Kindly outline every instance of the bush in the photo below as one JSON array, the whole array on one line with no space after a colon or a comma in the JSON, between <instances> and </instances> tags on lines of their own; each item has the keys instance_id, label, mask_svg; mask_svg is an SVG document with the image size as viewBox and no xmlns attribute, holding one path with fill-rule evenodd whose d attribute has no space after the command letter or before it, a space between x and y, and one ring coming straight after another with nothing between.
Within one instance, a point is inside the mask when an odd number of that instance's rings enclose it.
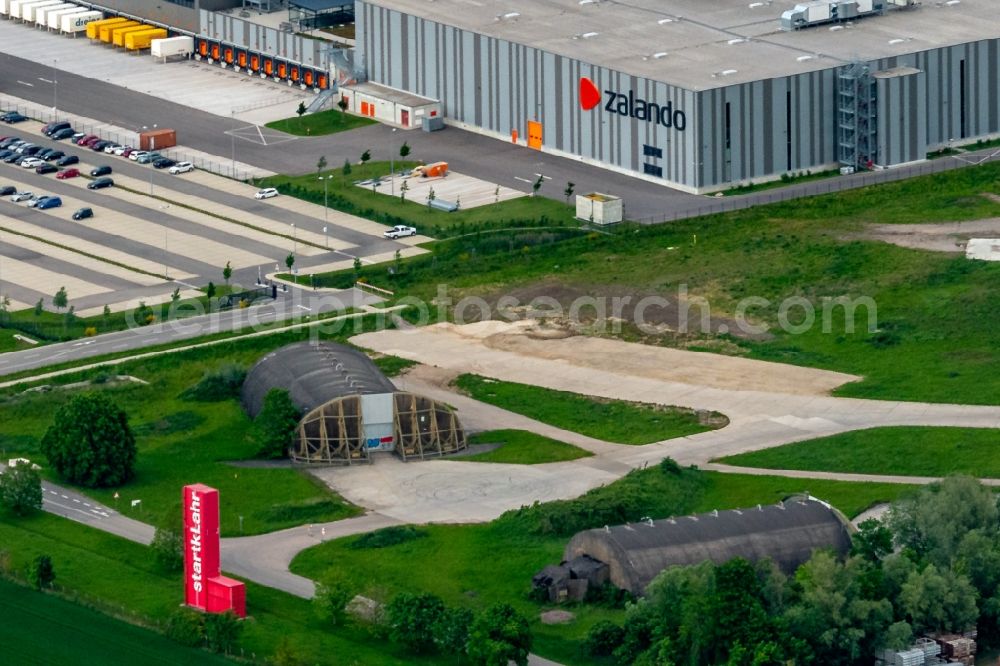
<instances>
[{"instance_id":1,"label":"bush","mask_svg":"<svg viewBox=\"0 0 1000 666\"><path fill-rule=\"evenodd\" d=\"M47 555L42 554L35 557L29 566L28 575L28 580L35 588L39 590L50 587L56 578L51 558Z\"/></svg>"},{"instance_id":2,"label":"bush","mask_svg":"<svg viewBox=\"0 0 1000 666\"><path fill-rule=\"evenodd\" d=\"M181 507L177 504L173 510L169 511L166 518L156 529L153 540L150 545L157 563L163 570L171 572L180 571L183 567L184 527L183 529Z\"/></svg>"},{"instance_id":3,"label":"bush","mask_svg":"<svg viewBox=\"0 0 1000 666\"><path fill-rule=\"evenodd\" d=\"M204 615L186 608L178 608L169 615L165 630L165 635L172 640L182 645L190 647L196 647L201 645L205 638Z\"/></svg>"},{"instance_id":4,"label":"bush","mask_svg":"<svg viewBox=\"0 0 1000 666\"><path fill-rule=\"evenodd\" d=\"M427 532L408 525L387 527L363 534L348 544L348 548L359 550L385 548L428 536Z\"/></svg>"},{"instance_id":5,"label":"bush","mask_svg":"<svg viewBox=\"0 0 1000 666\"><path fill-rule=\"evenodd\" d=\"M241 389L247 373L244 367L234 364L226 364L216 369L207 371L199 382L182 393L181 397L186 400L209 402L214 402L239 397Z\"/></svg>"},{"instance_id":6,"label":"bush","mask_svg":"<svg viewBox=\"0 0 1000 666\"><path fill-rule=\"evenodd\" d=\"M265 458L276 459L286 457L301 416L299 409L292 403L287 390L272 388L266 395L263 406L256 418L253 427L253 438L258 448L258 455Z\"/></svg>"},{"instance_id":7,"label":"bush","mask_svg":"<svg viewBox=\"0 0 1000 666\"><path fill-rule=\"evenodd\" d=\"M13 468L9 468L4 472L0 473L0 504L21 516L42 508L42 499L41 476L29 465L21 464Z\"/></svg>"},{"instance_id":8,"label":"bush","mask_svg":"<svg viewBox=\"0 0 1000 666\"><path fill-rule=\"evenodd\" d=\"M417 595L402 593L394 597L386 607L386 620L390 630L390 638L416 653L424 653L432 651L435 647L434 634L446 612L446 607L441 599L435 595L427 593Z\"/></svg>"},{"instance_id":9,"label":"bush","mask_svg":"<svg viewBox=\"0 0 1000 666\"><path fill-rule=\"evenodd\" d=\"M340 581L330 581L324 584L317 584L316 592L312 602L317 616L321 619L335 625L343 623L345 609L348 603L353 599L354 595L346 584Z\"/></svg>"},{"instance_id":10,"label":"bush","mask_svg":"<svg viewBox=\"0 0 1000 666\"><path fill-rule=\"evenodd\" d=\"M510 605L501 603L491 606L476 618L470 630L468 645L468 657L473 664L490 665L504 665L511 661L520 666L526 666L533 640L528 620L521 615Z\"/></svg>"},{"instance_id":11,"label":"bush","mask_svg":"<svg viewBox=\"0 0 1000 666\"><path fill-rule=\"evenodd\" d=\"M625 634L625 630L611 621L603 620L593 625L586 635L585 648L588 654L592 656L610 656L618 646L622 644Z\"/></svg>"},{"instance_id":12,"label":"bush","mask_svg":"<svg viewBox=\"0 0 1000 666\"><path fill-rule=\"evenodd\" d=\"M206 641L209 648L216 652L228 654L236 647L243 627L238 617L231 610L221 614L207 614L204 620Z\"/></svg>"},{"instance_id":13,"label":"bush","mask_svg":"<svg viewBox=\"0 0 1000 666\"><path fill-rule=\"evenodd\" d=\"M58 474L67 481L88 487L120 486L133 476L136 453L136 443L125 413L107 397L98 393L76 395L56 411L53 422L46 432L41 443L42 450Z\"/></svg>"}]
</instances>

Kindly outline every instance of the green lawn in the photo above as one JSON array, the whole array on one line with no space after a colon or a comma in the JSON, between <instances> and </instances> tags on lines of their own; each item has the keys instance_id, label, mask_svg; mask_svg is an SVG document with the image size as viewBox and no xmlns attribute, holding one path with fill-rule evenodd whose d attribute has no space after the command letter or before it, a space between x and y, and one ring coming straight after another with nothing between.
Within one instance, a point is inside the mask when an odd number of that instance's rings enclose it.
<instances>
[{"instance_id":1,"label":"green lawn","mask_svg":"<svg viewBox=\"0 0 1000 666\"><path fill-rule=\"evenodd\" d=\"M461 457L460 460L495 463L536 464L565 461L591 456L591 453L576 446L523 430L507 429L477 433L469 438L469 444L501 444L498 448L479 454Z\"/></svg>"},{"instance_id":2,"label":"green lawn","mask_svg":"<svg viewBox=\"0 0 1000 666\"><path fill-rule=\"evenodd\" d=\"M42 594L28 588L0 579L0 615L5 619L0 625L0 638L6 663L13 664L45 663L54 666L60 665L117 666L122 664L122 655L128 655L130 660L151 666L183 664L233 664L228 660L205 651L183 647L150 630L132 625L50 594ZM54 634L58 634L58 640L51 640Z\"/></svg>"},{"instance_id":3,"label":"green lawn","mask_svg":"<svg viewBox=\"0 0 1000 666\"><path fill-rule=\"evenodd\" d=\"M180 397L185 389L196 384L206 371L231 362L248 367L269 350L290 342L307 338L309 332L299 331L247 340L122 364L113 372L137 376L150 384L104 384L93 387L109 394L129 415L139 448L135 478L122 488L84 490L87 494L108 505L115 506L114 492L120 492L119 509L141 520L156 523L166 512L177 510L182 485L199 482L218 488L221 494L223 535L239 534L239 516L243 516L244 534L260 533L309 522L329 521L354 515L357 511L307 474L291 469L233 467L227 462L252 459L257 451L247 437L251 423L235 398L216 402L189 401ZM23 455L45 464L38 446L55 410L73 395L73 391L56 390L46 393L32 393L0 399L0 450L7 455ZM95 370L60 378L56 384L109 375ZM129 508L132 499L142 499L140 511Z\"/></svg>"},{"instance_id":4,"label":"green lawn","mask_svg":"<svg viewBox=\"0 0 1000 666\"><path fill-rule=\"evenodd\" d=\"M974 428L886 427L855 431L723 458L719 462L748 467L878 474L892 474L922 476L940 476L962 474L985 478L1000 478L1000 431Z\"/></svg>"},{"instance_id":5,"label":"green lawn","mask_svg":"<svg viewBox=\"0 0 1000 666\"><path fill-rule=\"evenodd\" d=\"M474 399L494 405L560 428L606 441L625 444L645 444L707 431L725 425L726 420L718 414L711 414L711 424L693 410L599 398L510 382L500 381L464 373L454 381L454 386Z\"/></svg>"},{"instance_id":6,"label":"green lawn","mask_svg":"<svg viewBox=\"0 0 1000 666\"><path fill-rule=\"evenodd\" d=\"M301 116L297 116L266 123L266 127L299 136L313 136L326 135L354 129L360 127L376 124L374 120L364 117L341 112L339 107Z\"/></svg>"},{"instance_id":7,"label":"green lawn","mask_svg":"<svg viewBox=\"0 0 1000 666\"><path fill-rule=\"evenodd\" d=\"M494 204L460 210L452 213L431 209L422 201L418 202L373 192L370 188L357 187L354 182L388 175L392 166L397 172L410 169L419 164L411 154L408 160L397 160L393 163L386 159L387 155L373 155L375 159L364 165L358 164L360 156L351 157L351 174L344 176L341 164L333 164L322 174L333 177L320 182L315 172L297 176L278 175L262 179L258 183L263 187L276 187L283 193L323 205L325 200L330 207L389 225L403 224L415 226L421 234L437 237L468 233L487 228L534 226L543 220L551 224L579 224L573 221L575 210L562 201L541 197L523 197Z\"/></svg>"}]
</instances>

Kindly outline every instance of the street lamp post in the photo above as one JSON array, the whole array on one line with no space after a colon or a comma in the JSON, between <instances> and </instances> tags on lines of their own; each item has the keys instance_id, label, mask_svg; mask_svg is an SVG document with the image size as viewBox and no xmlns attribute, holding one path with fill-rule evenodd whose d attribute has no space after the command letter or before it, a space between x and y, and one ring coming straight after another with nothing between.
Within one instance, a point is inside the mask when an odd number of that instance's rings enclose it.
<instances>
[{"instance_id":1,"label":"street lamp post","mask_svg":"<svg viewBox=\"0 0 1000 666\"><path fill-rule=\"evenodd\" d=\"M328 181L333 175L328 175L326 176L319 176L318 178L324 182L324 222L328 224Z\"/></svg>"},{"instance_id":2,"label":"street lamp post","mask_svg":"<svg viewBox=\"0 0 1000 666\"><path fill-rule=\"evenodd\" d=\"M293 256L297 256L297 241L296 226L294 222L290 224L293 234Z\"/></svg>"},{"instance_id":3,"label":"street lamp post","mask_svg":"<svg viewBox=\"0 0 1000 666\"><path fill-rule=\"evenodd\" d=\"M232 176L235 180L235 110L231 110L232 127L230 132L231 136L231 158L232 162L231 166Z\"/></svg>"},{"instance_id":4,"label":"street lamp post","mask_svg":"<svg viewBox=\"0 0 1000 666\"><path fill-rule=\"evenodd\" d=\"M150 196L153 196L153 168L150 168ZM155 152L155 137L150 137L150 145L149 152ZM151 126L154 131L157 127L157 123ZM146 126L142 126L143 131L150 129ZM150 164L151 167L151 161Z\"/></svg>"},{"instance_id":5,"label":"street lamp post","mask_svg":"<svg viewBox=\"0 0 1000 666\"><path fill-rule=\"evenodd\" d=\"M164 275L168 281L169 280L168 255L168 239L169 225L164 223ZM167 204L159 207L161 211L165 211L171 207Z\"/></svg>"},{"instance_id":6,"label":"street lamp post","mask_svg":"<svg viewBox=\"0 0 1000 666\"><path fill-rule=\"evenodd\" d=\"M328 231L328 227L324 225L323 229L325 244L326 249L329 250Z\"/></svg>"},{"instance_id":7,"label":"street lamp post","mask_svg":"<svg viewBox=\"0 0 1000 666\"><path fill-rule=\"evenodd\" d=\"M391 143L392 143L392 148L390 152L390 173L391 195L394 196L394 178L395 174L394 169L395 141L394 136L398 128L392 128L391 132L393 136Z\"/></svg>"},{"instance_id":8,"label":"street lamp post","mask_svg":"<svg viewBox=\"0 0 1000 666\"><path fill-rule=\"evenodd\" d=\"M58 105L57 94L57 71L56 66L59 59L53 59L53 65L52 69L53 75L53 121L58 121L57 110Z\"/></svg>"}]
</instances>

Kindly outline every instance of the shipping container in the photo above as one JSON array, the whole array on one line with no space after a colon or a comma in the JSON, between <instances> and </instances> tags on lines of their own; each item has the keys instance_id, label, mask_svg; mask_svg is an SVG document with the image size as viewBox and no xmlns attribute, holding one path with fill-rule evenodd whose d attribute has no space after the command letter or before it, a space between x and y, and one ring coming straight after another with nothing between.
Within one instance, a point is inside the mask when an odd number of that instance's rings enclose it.
<instances>
[{"instance_id":1,"label":"shipping container","mask_svg":"<svg viewBox=\"0 0 1000 666\"><path fill-rule=\"evenodd\" d=\"M86 31L88 24L95 21L100 20L103 15L102 11L90 11L88 12L65 15L60 18L60 32L67 34L74 34Z\"/></svg>"},{"instance_id":2,"label":"shipping container","mask_svg":"<svg viewBox=\"0 0 1000 666\"><path fill-rule=\"evenodd\" d=\"M87 37L91 39L99 39L99 32L100 28L106 25L119 24L128 21L128 19L121 17L114 17L96 21L88 25L87 30Z\"/></svg>"},{"instance_id":3,"label":"shipping container","mask_svg":"<svg viewBox=\"0 0 1000 666\"><path fill-rule=\"evenodd\" d=\"M70 3L60 2L59 4L41 8L36 8L35 15L35 19L36 27L47 27L48 18L52 13L72 9L79 9L79 7Z\"/></svg>"},{"instance_id":4,"label":"shipping container","mask_svg":"<svg viewBox=\"0 0 1000 666\"><path fill-rule=\"evenodd\" d=\"M11 0L9 7L9 17L12 19L20 19L25 5L36 3L43 0Z\"/></svg>"},{"instance_id":5,"label":"shipping container","mask_svg":"<svg viewBox=\"0 0 1000 666\"><path fill-rule=\"evenodd\" d=\"M155 39L151 42L151 56L163 58L180 55L189 56L194 50L194 41L193 37L187 36L180 36L171 38Z\"/></svg>"},{"instance_id":6,"label":"shipping container","mask_svg":"<svg viewBox=\"0 0 1000 666\"><path fill-rule=\"evenodd\" d=\"M113 38L113 31L141 25L140 22L127 19L123 22L101 26L98 32L98 39L104 43L111 43Z\"/></svg>"},{"instance_id":7,"label":"shipping container","mask_svg":"<svg viewBox=\"0 0 1000 666\"><path fill-rule=\"evenodd\" d=\"M145 31L127 34L125 38L125 46L126 50L134 51L143 50L149 48L153 39L161 39L167 36L167 31L162 28L153 28Z\"/></svg>"},{"instance_id":8,"label":"shipping container","mask_svg":"<svg viewBox=\"0 0 1000 666\"><path fill-rule=\"evenodd\" d=\"M172 129L159 129L139 133L140 149L151 151L173 147L177 145L176 138L176 132Z\"/></svg>"},{"instance_id":9,"label":"shipping container","mask_svg":"<svg viewBox=\"0 0 1000 666\"><path fill-rule=\"evenodd\" d=\"M144 24L138 24L140 25L113 29L110 31L111 37L111 42L109 42L115 46L124 47L125 38L128 34L146 31L153 29L152 26Z\"/></svg>"},{"instance_id":10,"label":"shipping container","mask_svg":"<svg viewBox=\"0 0 1000 666\"><path fill-rule=\"evenodd\" d=\"M10 0L0 0L0 15L7 16L9 15L10 7Z\"/></svg>"},{"instance_id":11,"label":"shipping container","mask_svg":"<svg viewBox=\"0 0 1000 666\"><path fill-rule=\"evenodd\" d=\"M68 15L84 13L93 10L88 10L81 7L75 7L64 10L52 11L47 12L46 17L46 27L50 30L59 30L61 26L61 18Z\"/></svg>"},{"instance_id":12,"label":"shipping container","mask_svg":"<svg viewBox=\"0 0 1000 666\"><path fill-rule=\"evenodd\" d=\"M41 0L37 2L22 5L21 12L21 17L24 22L34 23L36 19L36 13L38 9L63 4L61 0Z\"/></svg>"}]
</instances>

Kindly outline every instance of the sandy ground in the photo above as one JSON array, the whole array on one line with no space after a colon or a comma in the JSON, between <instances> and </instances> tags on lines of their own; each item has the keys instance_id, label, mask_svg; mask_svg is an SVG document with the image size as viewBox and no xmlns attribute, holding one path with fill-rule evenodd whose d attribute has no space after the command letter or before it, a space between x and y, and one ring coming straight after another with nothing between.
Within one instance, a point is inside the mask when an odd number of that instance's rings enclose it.
<instances>
[{"instance_id":1,"label":"sandy ground","mask_svg":"<svg viewBox=\"0 0 1000 666\"><path fill-rule=\"evenodd\" d=\"M839 386L860 378L848 374L722 355L638 344L603 338L579 336L548 338L529 321L505 322L495 320L461 326L440 324L421 330L441 339L479 340L484 348L515 353L522 357L552 360L583 368L601 370L618 374L723 389L748 390L805 395L825 395Z\"/></svg>"},{"instance_id":2,"label":"sandy ground","mask_svg":"<svg viewBox=\"0 0 1000 666\"><path fill-rule=\"evenodd\" d=\"M868 231L862 238L881 241L908 248L940 252L965 253L966 245L969 239L983 237L1000 238L1000 218L990 218L981 220L930 224L905 224L873 225L868 227Z\"/></svg>"}]
</instances>

